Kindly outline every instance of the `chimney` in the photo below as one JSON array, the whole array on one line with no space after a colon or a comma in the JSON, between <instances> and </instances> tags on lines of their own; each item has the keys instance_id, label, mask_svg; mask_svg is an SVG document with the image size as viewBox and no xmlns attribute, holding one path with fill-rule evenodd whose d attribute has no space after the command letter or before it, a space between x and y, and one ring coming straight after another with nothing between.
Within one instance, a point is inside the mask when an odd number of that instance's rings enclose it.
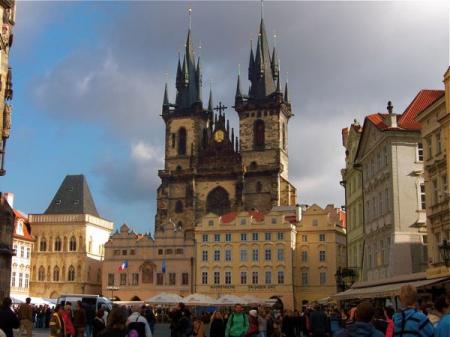
<instances>
[{"instance_id":1,"label":"chimney","mask_svg":"<svg viewBox=\"0 0 450 337\"><path fill-rule=\"evenodd\" d=\"M443 80L445 88L445 93L446 111L448 113L450 113L450 65L449 67L444 75L444 80Z\"/></svg>"},{"instance_id":2,"label":"chimney","mask_svg":"<svg viewBox=\"0 0 450 337\"><path fill-rule=\"evenodd\" d=\"M4 196L11 208L14 208L14 194L10 192L6 192L5 191Z\"/></svg>"},{"instance_id":3,"label":"chimney","mask_svg":"<svg viewBox=\"0 0 450 337\"><path fill-rule=\"evenodd\" d=\"M391 101L389 101L388 104L387 108L388 112L389 112L387 117L385 119L385 123L388 127L389 128L394 128L398 127L397 122L397 116L394 112L393 114L393 106Z\"/></svg>"},{"instance_id":4,"label":"chimney","mask_svg":"<svg viewBox=\"0 0 450 337\"><path fill-rule=\"evenodd\" d=\"M298 204L297 203L295 207L296 209L296 221L299 222L301 221L302 217L302 209L300 205Z\"/></svg>"}]
</instances>

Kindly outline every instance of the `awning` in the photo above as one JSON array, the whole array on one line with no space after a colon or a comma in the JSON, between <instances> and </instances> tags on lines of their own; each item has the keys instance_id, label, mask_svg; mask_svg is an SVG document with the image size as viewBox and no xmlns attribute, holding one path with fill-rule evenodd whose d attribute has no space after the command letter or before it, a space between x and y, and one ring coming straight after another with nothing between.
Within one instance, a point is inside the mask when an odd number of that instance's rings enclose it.
<instances>
[{"instance_id":1,"label":"awning","mask_svg":"<svg viewBox=\"0 0 450 337\"><path fill-rule=\"evenodd\" d=\"M350 289L341 293L332 296L333 299L338 300L354 299L377 298L381 298L385 297L398 296L401 287L405 285L410 285L414 286L418 288L435 284L445 280L450 280L447 276L442 278L439 278L426 280L422 280L410 282L404 282L391 284L387 284L363 288L358 288Z\"/></svg>"}]
</instances>

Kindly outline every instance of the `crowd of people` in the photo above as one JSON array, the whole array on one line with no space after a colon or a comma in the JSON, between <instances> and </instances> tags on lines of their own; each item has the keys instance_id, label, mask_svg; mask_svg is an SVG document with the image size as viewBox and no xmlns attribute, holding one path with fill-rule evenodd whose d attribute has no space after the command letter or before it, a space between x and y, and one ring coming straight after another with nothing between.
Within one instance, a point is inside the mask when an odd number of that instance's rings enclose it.
<instances>
[{"instance_id":1,"label":"crowd of people","mask_svg":"<svg viewBox=\"0 0 450 337\"><path fill-rule=\"evenodd\" d=\"M245 308L237 303L231 312L225 311L216 311L211 315L204 313L196 315L181 302L168 313L170 320L170 337L235 337L450 337L450 295L437 297L432 308L426 307L417 308L417 290L412 286L408 285L401 288L399 297L402 308L396 312L390 307L375 307L370 301L364 301L346 311L329 308L325 310L319 305L312 307L304 307L302 311L277 310L261 307ZM43 319L39 319L40 309L31 305L29 299L15 310L11 308L11 299L6 298L0 308L0 337L14 337L12 329L19 329L20 336L31 337L33 327L49 325L50 337L153 337L156 319L152 308L144 305L132 307L114 305L110 313L102 307L96 312L79 301L72 308L72 304L58 305L47 315L48 310L44 310L45 314ZM209 324L209 329L205 326Z\"/></svg>"}]
</instances>

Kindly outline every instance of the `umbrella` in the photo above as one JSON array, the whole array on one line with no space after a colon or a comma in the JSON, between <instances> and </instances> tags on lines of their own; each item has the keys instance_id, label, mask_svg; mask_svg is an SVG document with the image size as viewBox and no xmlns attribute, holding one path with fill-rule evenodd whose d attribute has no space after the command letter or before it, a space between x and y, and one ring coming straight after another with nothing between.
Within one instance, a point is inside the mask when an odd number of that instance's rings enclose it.
<instances>
[{"instance_id":1,"label":"umbrella","mask_svg":"<svg viewBox=\"0 0 450 337\"><path fill-rule=\"evenodd\" d=\"M161 293L157 295L156 295L145 300L146 303L153 304L175 304L179 303L183 301L182 297L176 294L170 293Z\"/></svg>"},{"instance_id":2,"label":"umbrella","mask_svg":"<svg viewBox=\"0 0 450 337\"><path fill-rule=\"evenodd\" d=\"M196 293L188 296L184 298L182 302L186 304L187 305L191 305L204 306L213 305L217 304L217 300L214 299L206 295Z\"/></svg>"},{"instance_id":3,"label":"umbrella","mask_svg":"<svg viewBox=\"0 0 450 337\"><path fill-rule=\"evenodd\" d=\"M266 302L266 300L264 299L262 299L252 295L245 295L241 298L245 301L246 304L254 304L256 305L261 304L265 304Z\"/></svg>"},{"instance_id":4,"label":"umbrella","mask_svg":"<svg viewBox=\"0 0 450 337\"><path fill-rule=\"evenodd\" d=\"M217 304L222 305L226 305L245 304L247 303L244 299L239 297L235 295L227 294L229 295L224 295L220 297L217 301Z\"/></svg>"}]
</instances>

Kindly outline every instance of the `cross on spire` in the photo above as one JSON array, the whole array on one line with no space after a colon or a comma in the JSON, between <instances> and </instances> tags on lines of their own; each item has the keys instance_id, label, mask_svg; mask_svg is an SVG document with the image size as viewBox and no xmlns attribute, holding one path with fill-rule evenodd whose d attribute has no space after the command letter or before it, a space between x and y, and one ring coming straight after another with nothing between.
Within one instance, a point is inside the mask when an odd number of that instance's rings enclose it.
<instances>
[{"instance_id":1,"label":"cross on spire","mask_svg":"<svg viewBox=\"0 0 450 337\"><path fill-rule=\"evenodd\" d=\"M214 109L215 111L219 111L219 114L223 114L221 113L226 110L228 107L223 105L222 102L219 102L218 107L217 105Z\"/></svg>"}]
</instances>

